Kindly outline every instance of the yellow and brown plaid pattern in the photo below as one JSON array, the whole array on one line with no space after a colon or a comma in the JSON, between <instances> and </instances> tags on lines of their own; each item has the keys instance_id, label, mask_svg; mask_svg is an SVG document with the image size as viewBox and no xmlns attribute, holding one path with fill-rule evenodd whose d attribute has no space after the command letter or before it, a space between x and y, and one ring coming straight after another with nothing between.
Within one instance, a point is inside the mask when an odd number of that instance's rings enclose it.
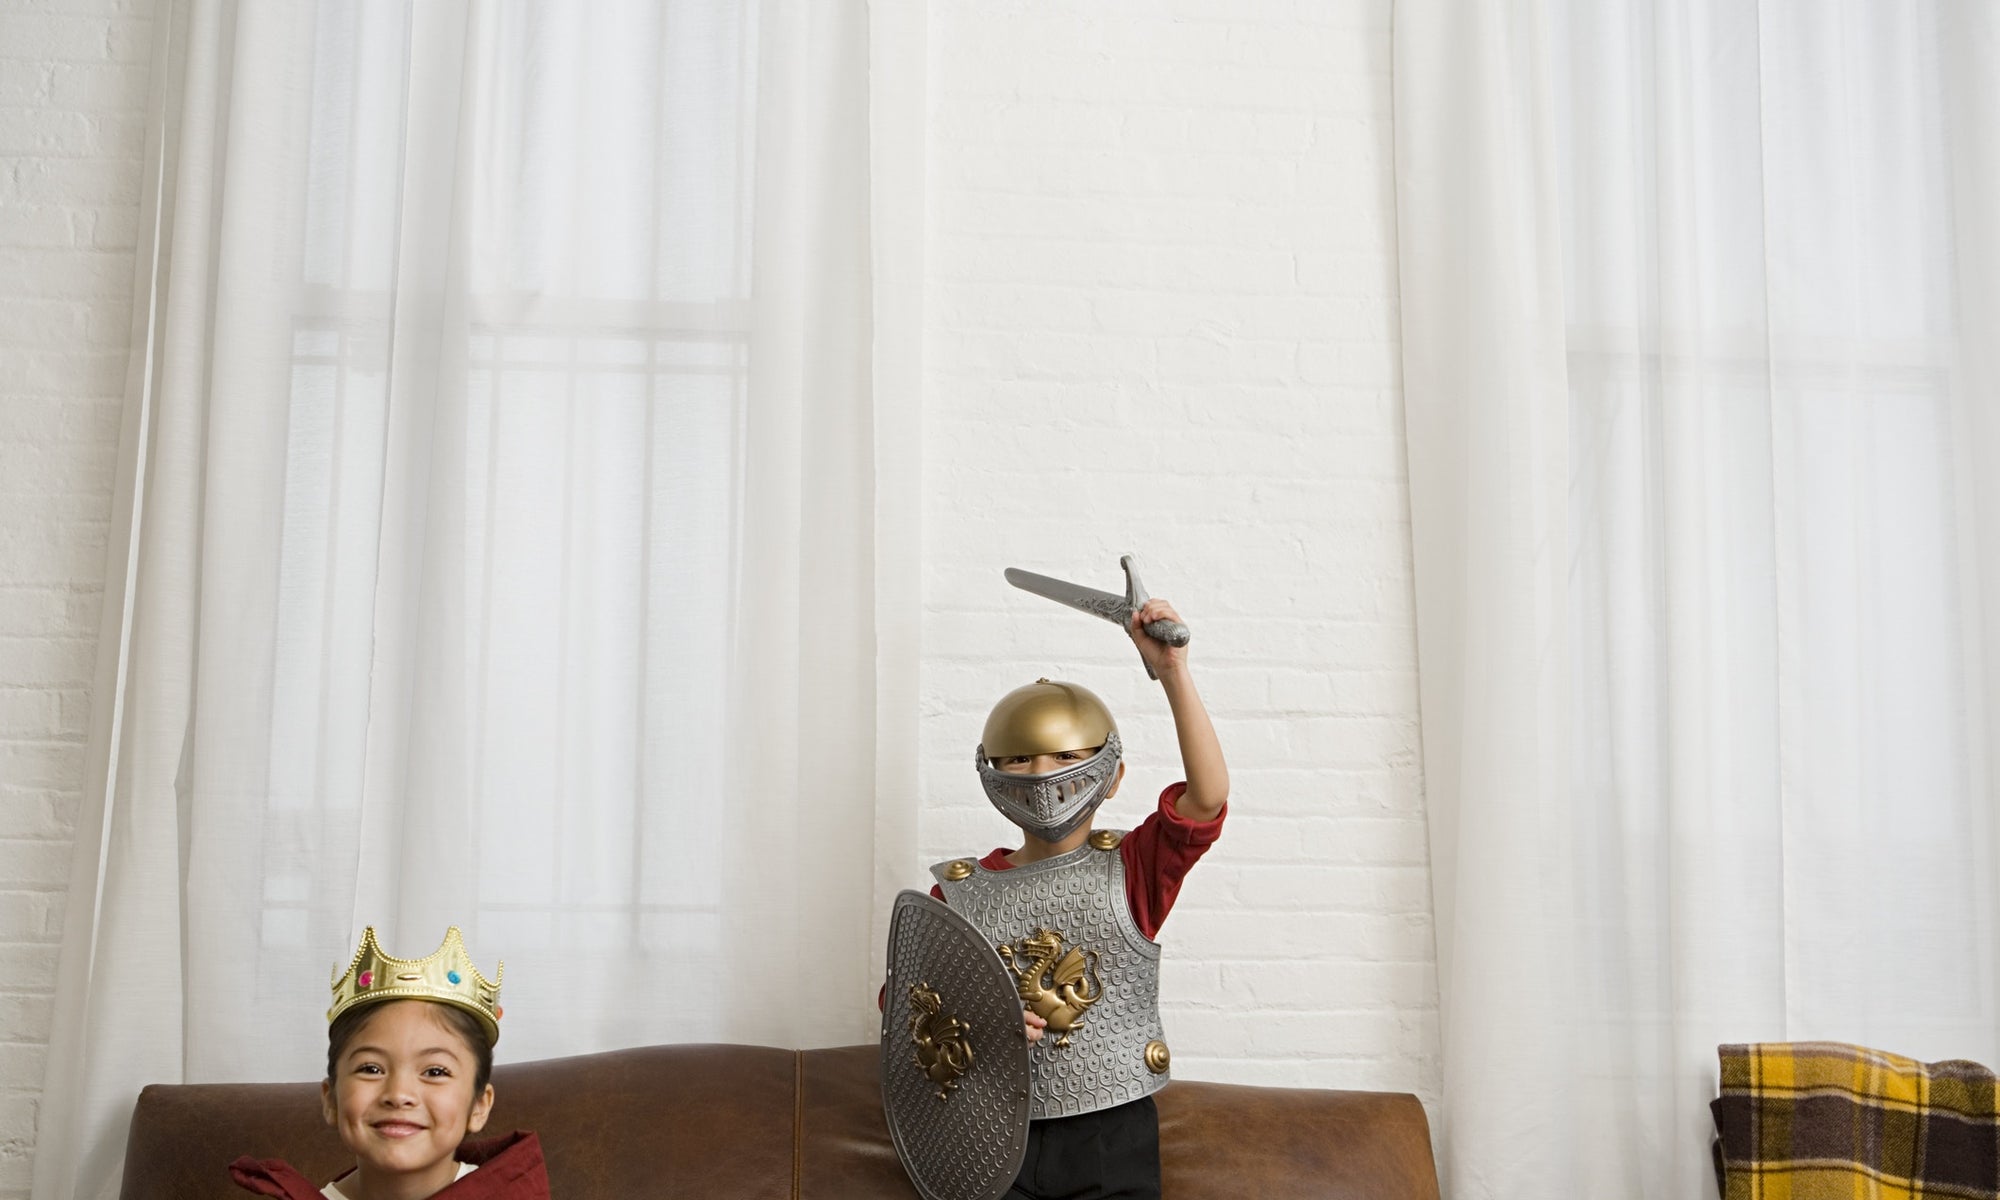
<instances>
[{"instance_id":1,"label":"yellow and brown plaid pattern","mask_svg":"<svg viewBox=\"0 0 2000 1200\"><path fill-rule=\"evenodd\" d=\"M1993 1200L2000 1197L2000 1117L1994 1072L1978 1064L1956 1060L1928 1064L1859 1046L1827 1042L1722 1045L1720 1095L1711 1105L1717 1128L1716 1159L1724 1200Z\"/></svg>"}]
</instances>

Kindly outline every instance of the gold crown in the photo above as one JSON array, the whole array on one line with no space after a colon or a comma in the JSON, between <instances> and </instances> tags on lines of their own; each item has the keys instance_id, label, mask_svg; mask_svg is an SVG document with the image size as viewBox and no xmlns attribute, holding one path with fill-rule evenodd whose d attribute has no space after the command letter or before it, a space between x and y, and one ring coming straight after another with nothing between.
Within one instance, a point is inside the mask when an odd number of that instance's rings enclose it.
<instances>
[{"instance_id":1,"label":"gold crown","mask_svg":"<svg viewBox=\"0 0 2000 1200\"><path fill-rule=\"evenodd\" d=\"M499 964L491 982L472 964L457 926L449 927L441 947L425 958L410 960L396 958L381 951L372 925L364 930L361 943L344 975L335 978L331 986L334 1000L327 1016L329 1023L351 1008L378 1002L400 999L420 999L448 1004L470 1013L478 1020L490 1044L497 1043L502 1009L497 1000L505 962Z\"/></svg>"}]
</instances>

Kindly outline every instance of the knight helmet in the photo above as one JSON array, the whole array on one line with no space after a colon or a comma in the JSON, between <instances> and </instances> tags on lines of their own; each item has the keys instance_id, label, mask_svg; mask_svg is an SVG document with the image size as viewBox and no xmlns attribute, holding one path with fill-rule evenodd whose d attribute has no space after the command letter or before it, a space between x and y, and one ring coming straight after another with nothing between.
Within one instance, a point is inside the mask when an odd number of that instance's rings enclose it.
<instances>
[{"instance_id":1,"label":"knight helmet","mask_svg":"<svg viewBox=\"0 0 2000 1200\"><path fill-rule=\"evenodd\" d=\"M989 713L976 755L980 781L990 801L1007 819L1034 836L1050 842L1060 841L1084 823L1116 786L1122 750L1114 720L1099 697L1080 685L1042 679L1005 694ZM994 764L996 759L1094 749L1091 758L1041 774L1008 773Z\"/></svg>"}]
</instances>

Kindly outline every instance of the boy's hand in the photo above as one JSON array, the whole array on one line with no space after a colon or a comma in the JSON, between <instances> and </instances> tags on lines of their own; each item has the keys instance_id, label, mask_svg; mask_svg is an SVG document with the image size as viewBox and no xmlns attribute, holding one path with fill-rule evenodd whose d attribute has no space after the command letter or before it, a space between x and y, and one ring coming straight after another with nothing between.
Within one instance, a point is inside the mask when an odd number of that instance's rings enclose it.
<instances>
[{"instance_id":1,"label":"boy's hand","mask_svg":"<svg viewBox=\"0 0 2000 1200\"><path fill-rule=\"evenodd\" d=\"M1170 671L1178 671L1186 664L1186 646L1175 647L1159 641L1145 633L1143 627L1150 622L1163 619L1179 622L1181 618L1168 602L1159 598L1152 598L1133 612L1127 631L1135 642L1146 665L1156 677Z\"/></svg>"},{"instance_id":2,"label":"boy's hand","mask_svg":"<svg viewBox=\"0 0 2000 1200\"><path fill-rule=\"evenodd\" d=\"M1044 1035L1044 1031L1047 1024L1046 1019L1031 1011L1024 1008L1024 1033L1027 1041L1032 1044L1039 1041Z\"/></svg>"}]
</instances>

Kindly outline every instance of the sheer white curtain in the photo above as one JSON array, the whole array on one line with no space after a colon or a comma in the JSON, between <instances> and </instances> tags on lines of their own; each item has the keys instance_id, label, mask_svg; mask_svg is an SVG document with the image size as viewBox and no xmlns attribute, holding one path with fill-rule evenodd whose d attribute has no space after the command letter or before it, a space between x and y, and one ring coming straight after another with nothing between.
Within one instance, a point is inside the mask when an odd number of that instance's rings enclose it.
<instances>
[{"instance_id":1,"label":"sheer white curtain","mask_svg":"<svg viewBox=\"0 0 2000 1200\"><path fill-rule=\"evenodd\" d=\"M110 584L92 796L81 825L36 1170L36 1197L113 1196L131 1102L145 1082L316 1077L322 1066L327 977L370 923L395 953L424 954L457 922L483 966L506 958L502 1061L662 1041L853 1042L873 1036L877 854L893 879L910 856L913 767L876 756L914 730L912 373L876 345L909 346L908 330L878 330L873 261L909 264L872 240L870 24L861 1L638 0L584 5L338 0L309 4L163 4L154 67L156 118L124 468L124 537Z\"/></svg>"},{"instance_id":2,"label":"sheer white curtain","mask_svg":"<svg viewBox=\"0 0 2000 1200\"><path fill-rule=\"evenodd\" d=\"M1489 5L1406 0L1397 8L1395 108L1405 367L1427 787L1432 825L1443 1036L1442 1156L1450 1195L1468 1197L1694 1197L1714 1192L1706 1149L1719 1041L1839 1038L1915 1055L2000 1061L2000 793L1988 750L2000 701L2000 99L2000 10L1970 3L1519 0Z\"/></svg>"}]
</instances>

